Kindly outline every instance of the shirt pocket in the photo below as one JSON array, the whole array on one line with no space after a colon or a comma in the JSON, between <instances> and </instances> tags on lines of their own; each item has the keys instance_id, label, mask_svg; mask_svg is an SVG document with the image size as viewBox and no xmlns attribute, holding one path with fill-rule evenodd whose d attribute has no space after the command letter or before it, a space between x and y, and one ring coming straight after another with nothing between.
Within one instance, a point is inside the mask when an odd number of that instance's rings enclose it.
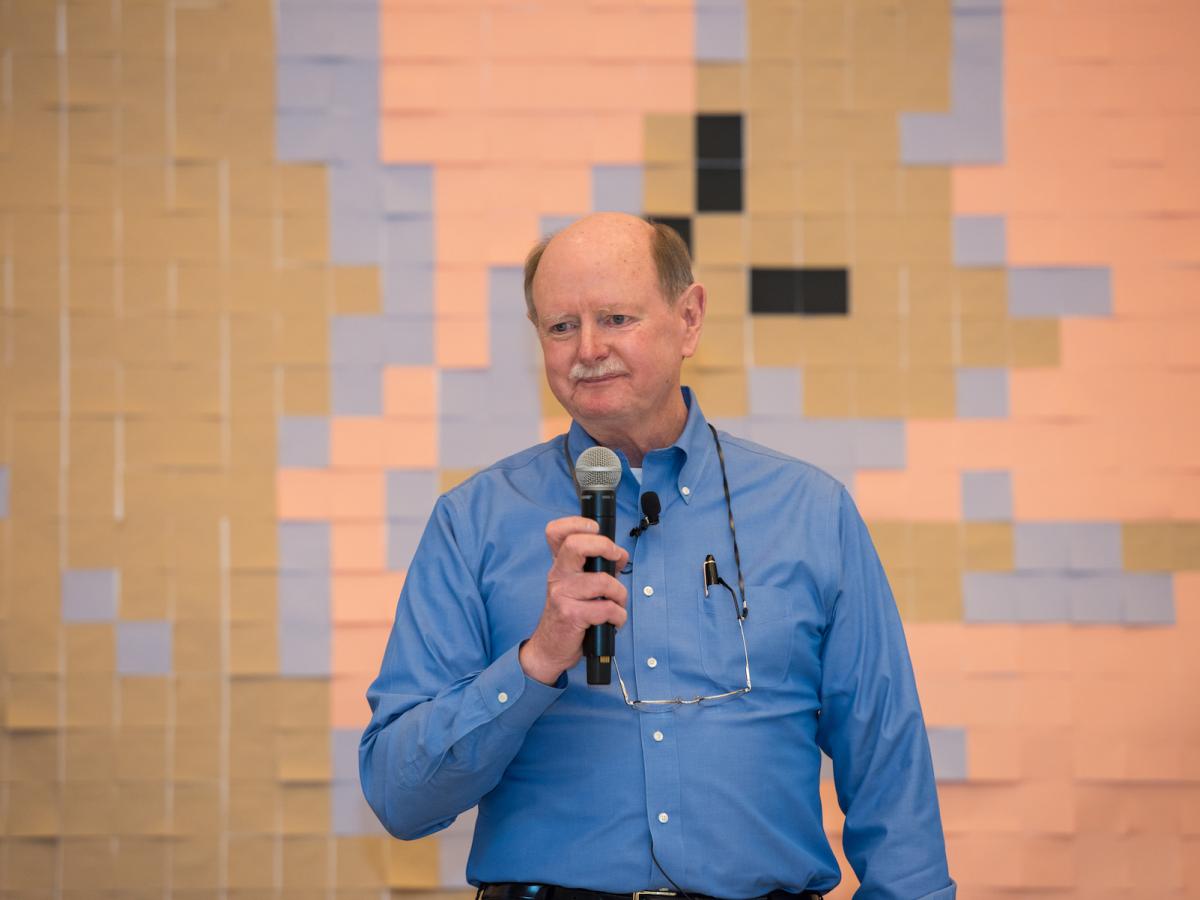
<instances>
[{"instance_id":1,"label":"shirt pocket","mask_svg":"<svg viewBox=\"0 0 1200 900\"><path fill-rule=\"evenodd\" d=\"M752 685L756 688L778 685L788 674L792 653L793 635L796 625L790 592L777 587L747 585L746 591L749 613L743 623L746 643L743 647L733 601L728 590L718 584L710 589L707 597L701 588L697 593L701 659L706 676L723 692L745 686L747 654Z\"/></svg>"}]
</instances>

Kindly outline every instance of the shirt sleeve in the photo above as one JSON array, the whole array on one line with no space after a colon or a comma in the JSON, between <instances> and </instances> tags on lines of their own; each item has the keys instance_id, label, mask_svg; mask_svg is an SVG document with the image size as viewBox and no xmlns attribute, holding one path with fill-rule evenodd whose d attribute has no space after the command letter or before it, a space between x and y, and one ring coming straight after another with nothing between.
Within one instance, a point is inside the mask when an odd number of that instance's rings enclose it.
<instances>
[{"instance_id":1,"label":"shirt sleeve","mask_svg":"<svg viewBox=\"0 0 1200 900\"><path fill-rule=\"evenodd\" d=\"M893 596L867 528L845 488L839 491L840 577L824 642L818 744L833 760L835 786L839 803L846 816L843 837L844 850L860 881L855 900L948 900L955 896L956 886L949 876L929 745L903 631Z\"/></svg>"},{"instance_id":2,"label":"shirt sleeve","mask_svg":"<svg viewBox=\"0 0 1200 900\"><path fill-rule=\"evenodd\" d=\"M458 814L473 806L494 787L521 746L529 727L562 692L565 679L550 687L527 677L518 660L519 647L508 648L493 660L485 607L474 576L461 548L451 499L443 496L438 502L408 572L380 670L367 695L372 715L359 747L360 780L368 802L390 834L403 839L416 839L449 826Z\"/></svg>"}]
</instances>

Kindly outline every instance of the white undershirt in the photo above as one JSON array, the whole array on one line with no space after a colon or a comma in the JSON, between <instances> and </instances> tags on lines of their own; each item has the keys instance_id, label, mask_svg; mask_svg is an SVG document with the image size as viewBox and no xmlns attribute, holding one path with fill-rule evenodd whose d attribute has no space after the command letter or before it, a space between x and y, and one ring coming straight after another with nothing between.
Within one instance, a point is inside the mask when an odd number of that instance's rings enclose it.
<instances>
[{"instance_id":1,"label":"white undershirt","mask_svg":"<svg viewBox=\"0 0 1200 900\"><path fill-rule=\"evenodd\" d=\"M642 481L642 467L630 467L631 472L640 485Z\"/></svg>"}]
</instances>

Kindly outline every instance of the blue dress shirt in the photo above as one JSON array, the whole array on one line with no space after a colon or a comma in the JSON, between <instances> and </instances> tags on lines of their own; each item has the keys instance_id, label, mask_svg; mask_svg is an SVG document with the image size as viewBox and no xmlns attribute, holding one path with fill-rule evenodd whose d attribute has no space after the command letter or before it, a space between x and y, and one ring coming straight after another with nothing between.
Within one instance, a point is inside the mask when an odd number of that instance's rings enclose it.
<instances>
[{"instance_id":1,"label":"blue dress shirt","mask_svg":"<svg viewBox=\"0 0 1200 900\"><path fill-rule=\"evenodd\" d=\"M500 461L439 498L408 573L379 675L367 693L373 714L360 745L360 778L368 801L391 834L408 840L437 832L474 804L480 807L466 876L473 883L521 881L625 892L669 886L651 859L651 843L662 867L683 889L725 898L755 897L775 889L829 891L841 877L822 825L819 785L822 749L833 759L837 794L845 813L844 848L862 883L857 898L953 898L928 743L898 611L866 528L844 486L815 467L736 437L721 433L749 607L745 626L753 691L710 704L631 710L616 685L588 687L581 662L551 687L526 677L518 662L518 645L534 631L544 606L550 555L543 533L548 521L579 512L569 461L595 442L575 423L568 434ZM625 460L618 492L618 542L630 551L628 622L617 635L617 657L631 694L642 699L690 698L744 687L745 660L731 598L721 587L705 597L701 564L711 552L723 577L736 589L736 569L717 452L699 405L685 388L689 419L676 444L645 455L640 489ZM661 522L634 541L627 532L639 520L639 490L656 491L662 503Z\"/></svg>"}]
</instances>

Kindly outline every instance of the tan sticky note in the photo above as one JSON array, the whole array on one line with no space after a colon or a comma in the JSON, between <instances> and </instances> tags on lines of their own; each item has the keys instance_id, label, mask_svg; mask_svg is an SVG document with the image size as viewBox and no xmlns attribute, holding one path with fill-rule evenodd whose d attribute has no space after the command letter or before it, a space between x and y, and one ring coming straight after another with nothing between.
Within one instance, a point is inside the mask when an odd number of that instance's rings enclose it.
<instances>
[{"instance_id":1,"label":"tan sticky note","mask_svg":"<svg viewBox=\"0 0 1200 900\"><path fill-rule=\"evenodd\" d=\"M175 601L173 613L177 621L215 622L219 619L222 590L222 574L214 569L190 567L186 568L173 567L169 575L169 586ZM203 671L214 671L211 665Z\"/></svg>"},{"instance_id":2,"label":"tan sticky note","mask_svg":"<svg viewBox=\"0 0 1200 900\"><path fill-rule=\"evenodd\" d=\"M379 269L374 266L339 266L332 269L334 306L337 314L345 315L356 314L377 314L380 310L381 289Z\"/></svg>"},{"instance_id":3,"label":"tan sticky note","mask_svg":"<svg viewBox=\"0 0 1200 900\"><path fill-rule=\"evenodd\" d=\"M77 518L72 520L67 539L68 546L67 551L68 558L67 569L101 569L116 568L119 551L119 536L123 523L114 522L111 515L94 518Z\"/></svg>"},{"instance_id":4,"label":"tan sticky note","mask_svg":"<svg viewBox=\"0 0 1200 900\"><path fill-rule=\"evenodd\" d=\"M1010 354L1009 363L1015 367L1054 367L1060 365L1061 359L1060 319L1014 319L1009 321Z\"/></svg>"},{"instance_id":5,"label":"tan sticky note","mask_svg":"<svg viewBox=\"0 0 1200 900\"><path fill-rule=\"evenodd\" d=\"M728 265L745 263L747 259L748 244L747 225L745 217L739 214L705 213L696 215L693 220L693 242L696 258L704 261L705 265Z\"/></svg>"},{"instance_id":6,"label":"tan sticky note","mask_svg":"<svg viewBox=\"0 0 1200 900\"><path fill-rule=\"evenodd\" d=\"M265 675L278 671L278 627L275 622L233 622L229 628L229 669L231 673L242 675Z\"/></svg>"},{"instance_id":7,"label":"tan sticky note","mask_svg":"<svg viewBox=\"0 0 1200 900\"><path fill-rule=\"evenodd\" d=\"M915 568L915 589L913 614L909 618L913 621L962 621L962 582L960 572L956 569L941 567L937 568Z\"/></svg>"},{"instance_id":8,"label":"tan sticky note","mask_svg":"<svg viewBox=\"0 0 1200 900\"><path fill-rule=\"evenodd\" d=\"M1011 571L1014 566L1014 547L1013 528L1011 523L997 522L964 522L963 526L964 540L964 568L969 571Z\"/></svg>"},{"instance_id":9,"label":"tan sticky note","mask_svg":"<svg viewBox=\"0 0 1200 900\"><path fill-rule=\"evenodd\" d=\"M842 216L832 215L806 215L802 217L800 227L802 251L802 260L806 266L817 267L845 267L851 260L850 233L847 220Z\"/></svg>"},{"instance_id":10,"label":"tan sticky note","mask_svg":"<svg viewBox=\"0 0 1200 900\"><path fill-rule=\"evenodd\" d=\"M167 706L169 679L163 677L127 676L120 679L121 724L126 726L165 727L168 721Z\"/></svg>"},{"instance_id":11,"label":"tan sticky note","mask_svg":"<svg viewBox=\"0 0 1200 900\"><path fill-rule=\"evenodd\" d=\"M239 515L230 522L231 539L231 563L237 570L269 570L278 563L278 524L276 519L269 515L273 510L261 508L258 515ZM239 483L249 483L256 489L245 495L249 499L256 493L266 494L262 479L243 471Z\"/></svg>"},{"instance_id":12,"label":"tan sticky note","mask_svg":"<svg viewBox=\"0 0 1200 900\"><path fill-rule=\"evenodd\" d=\"M275 854L275 840L270 837L247 835L231 835L228 844L228 883L230 887L238 890L269 889L274 886ZM236 829L244 831L264 831L268 829L258 828L256 829Z\"/></svg>"},{"instance_id":13,"label":"tan sticky note","mask_svg":"<svg viewBox=\"0 0 1200 900\"><path fill-rule=\"evenodd\" d=\"M956 395L954 371L948 367L924 367L911 369L904 374L909 383L910 415L917 418L950 418L956 415Z\"/></svg>"},{"instance_id":14,"label":"tan sticky note","mask_svg":"<svg viewBox=\"0 0 1200 900\"><path fill-rule=\"evenodd\" d=\"M788 112L779 112L775 105L770 104L745 120L745 143L754 148L753 163L750 167L751 172L760 165L795 165L800 158L800 151L796 118ZM752 89L756 84L761 93L763 83L761 79L752 81Z\"/></svg>"},{"instance_id":15,"label":"tan sticky note","mask_svg":"<svg viewBox=\"0 0 1200 900\"><path fill-rule=\"evenodd\" d=\"M284 258L291 262L300 262L313 263L325 261L328 257L328 223L325 215L299 214L282 215L282 250Z\"/></svg>"},{"instance_id":16,"label":"tan sticky note","mask_svg":"<svg viewBox=\"0 0 1200 900\"><path fill-rule=\"evenodd\" d=\"M121 566L121 585L120 608L122 617L128 620L153 620L166 618L168 610L169 588L169 572L165 568L157 567L129 568ZM130 556L136 556L136 552L130 552ZM129 541L130 550L134 542Z\"/></svg>"},{"instance_id":17,"label":"tan sticky note","mask_svg":"<svg viewBox=\"0 0 1200 900\"><path fill-rule=\"evenodd\" d=\"M740 369L744 366L745 356L745 338L749 325L747 316L719 316L710 314L705 318L703 338L695 355L690 362L692 366L702 369Z\"/></svg>"},{"instance_id":18,"label":"tan sticky note","mask_svg":"<svg viewBox=\"0 0 1200 900\"><path fill-rule=\"evenodd\" d=\"M164 780L167 776L167 768L170 755L168 750L167 731L162 728L144 728L128 726L123 728L118 732L117 743L117 778L124 780Z\"/></svg>"},{"instance_id":19,"label":"tan sticky note","mask_svg":"<svg viewBox=\"0 0 1200 900\"><path fill-rule=\"evenodd\" d=\"M110 781L115 778L116 768L116 731L111 728L97 728L95 729L70 729L63 732L65 747L67 780L102 781Z\"/></svg>"},{"instance_id":20,"label":"tan sticky note","mask_svg":"<svg viewBox=\"0 0 1200 900\"><path fill-rule=\"evenodd\" d=\"M283 885L284 889L301 889L310 891L327 887L330 879L330 856L333 845L332 839L327 835L315 836L287 836L282 839L282 853Z\"/></svg>"},{"instance_id":21,"label":"tan sticky note","mask_svg":"<svg viewBox=\"0 0 1200 900\"><path fill-rule=\"evenodd\" d=\"M439 870L439 841L435 835L417 841L407 842L390 841L387 846L387 883L392 889L413 890L432 890L441 886Z\"/></svg>"},{"instance_id":22,"label":"tan sticky note","mask_svg":"<svg viewBox=\"0 0 1200 900\"><path fill-rule=\"evenodd\" d=\"M764 60L795 60L800 54L801 15L794 6L771 3L753 3L748 11L747 22L749 54L755 68L761 67ZM807 10L802 22L807 25L811 17Z\"/></svg>"},{"instance_id":23,"label":"tan sticky note","mask_svg":"<svg viewBox=\"0 0 1200 900\"><path fill-rule=\"evenodd\" d=\"M274 571L255 571L243 570L233 572L230 577L230 617L233 621L262 622L276 622L277 606L277 577Z\"/></svg>"},{"instance_id":24,"label":"tan sticky note","mask_svg":"<svg viewBox=\"0 0 1200 900\"><path fill-rule=\"evenodd\" d=\"M718 417L738 417L747 415L748 398L745 370L712 369L714 370L693 370L689 375L690 381L703 403L707 415Z\"/></svg>"},{"instance_id":25,"label":"tan sticky note","mask_svg":"<svg viewBox=\"0 0 1200 900\"><path fill-rule=\"evenodd\" d=\"M961 553L961 543L962 537L959 522L914 522L911 526L912 558L915 568L957 568Z\"/></svg>"},{"instance_id":26,"label":"tan sticky note","mask_svg":"<svg viewBox=\"0 0 1200 900\"><path fill-rule=\"evenodd\" d=\"M701 62L696 65L696 98L697 112L706 114L719 113L737 113L745 107L745 99L747 68L741 64L727 63L707 63Z\"/></svg>"},{"instance_id":27,"label":"tan sticky note","mask_svg":"<svg viewBox=\"0 0 1200 900\"><path fill-rule=\"evenodd\" d=\"M229 830L236 833L251 834L269 834L278 830L279 805L280 801L278 784L273 780L249 780L237 779L230 782L229 817ZM231 885L234 880L231 874Z\"/></svg>"},{"instance_id":28,"label":"tan sticky note","mask_svg":"<svg viewBox=\"0 0 1200 900\"><path fill-rule=\"evenodd\" d=\"M55 781L58 776L58 749L61 738L57 731L50 732L12 732L7 735L8 754L5 781Z\"/></svg>"},{"instance_id":29,"label":"tan sticky note","mask_svg":"<svg viewBox=\"0 0 1200 900\"><path fill-rule=\"evenodd\" d=\"M214 830L204 834L191 834L175 838L172 842L172 857L171 862L172 886L177 890L214 890L220 886L220 839Z\"/></svg>"},{"instance_id":30,"label":"tan sticky note","mask_svg":"<svg viewBox=\"0 0 1200 900\"><path fill-rule=\"evenodd\" d=\"M60 627L49 621L35 621L21 620L8 622L2 632L5 651L5 665L8 672L27 674L56 674L59 670L59 656L62 636Z\"/></svg>"},{"instance_id":31,"label":"tan sticky note","mask_svg":"<svg viewBox=\"0 0 1200 900\"><path fill-rule=\"evenodd\" d=\"M909 409L906 380L897 377L896 369L880 366L856 368L854 374L857 415L872 418L906 418Z\"/></svg>"},{"instance_id":32,"label":"tan sticky note","mask_svg":"<svg viewBox=\"0 0 1200 900\"><path fill-rule=\"evenodd\" d=\"M115 713L114 704L114 681L110 678L98 678L93 673L80 673L66 677L66 724L73 728L81 727L88 728L107 726L114 722Z\"/></svg>"},{"instance_id":33,"label":"tan sticky note","mask_svg":"<svg viewBox=\"0 0 1200 900\"><path fill-rule=\"evenodd\" d=\"M912 544L911 523L905 521L871 520L868 524L873 543L884 567L888 573L912 566Z\"/></svg>"},{"instance_id":34,"label":"tan sticky note","mask_svg":"<svg viewBox=\"0 0 1200 900\"><path fill-rule=\"evenodd\" d=\"M846 418L855 415L853 369L848 366L813 365L805 367L803 400L805 416L817 418Z\"/></svg>"},{"instance_id":35,"label":"tan sticky note","mask_svg":"<svg viewBox=\"0 0 1200 900\"><path fill-rule=\"evenodd\" d=\"M388 885L386 854L395 841L387 838L373 837L345 837L336 839L336 855L337 863L336 882L339 886L348 887L382 888Z\"/></svg>"},{"instance_id":36,"label":"tan sticky note","mask_svg":"<svg viewBox=\"0 0 1200 900\"><path fill-rule=\"evenodd\" d=\"M161 781L139 781L135 782L117 782L117 803L114 827L117 834L134 835L159 835L168 833L167 800L168 785Z\"/></svg>"},{"instance_id":37,"label":"tan sticky note","mask_svg":"<svg viewBox=\"0 0 1200 900\"><path fill-rule=\"evenodd\" d=\"M99 836L67 837L62 842L62 889L70 892L91 893L112 889L115 881L115 855L110 838L106 834ZM73 820L68 812L67 817L68 824Z\"/></svg>"},{"instance_id":38,"label":"tan sticky note","mask_svg":"<svg viewBox=\"0 0 1200 900\"><path fill-rule=\"evenodd\" d=\"M317 784L307 783L286 783L281 785L282 809L282 832L289 835L304 834L322 834L328 831L330 820L330 786L326 783Z\"/></svg>"},{"instance_id":39,"label":"tan sticky note","mask_svg":"<svg viewBox=\"0 0 1200 900\"><path fill-rule=\"evenodd\" d=\"M748 222L749 262L754 267L792 267L799 260L801 252L801 221L791 214L751 215Z\"/></svg>"},{"instance_id":40,"label":"tan sticky note","mask_svg":"<svg viewBox=\"0 0 1200 900\"><path fill-rule=\"evenodd\" d=\"M705 286L707 293L707 316L712 317L721 317L734 318L744 316L749 312L747 279L747 271L744 265L734 264L721 266L704 264L694 266L693 273L695 280Z\"/></svg>"},{"instance_id":41,"label":"tan sticky note","mask_svg":"<svg viewBox=\"0 0 1200 900\"><path fill-rule=\"evenodd\" d=\"M321 164L288 163L279 165L274 169L277 182L278 209L286 213L305 213L324 214L328 205L327 165Z\"/></svg>"},{"instance_id":42,"label":"tan sticky note","mask_svg":"<svg viewBox=\"0 0 1200 900\"><path fill-rule=\"evenodd\" d=\"M216 781L206 780L204 781L176 781L170 786L173 796L172 830L175 834L198 835L215 835L221 828L219 785Z\"/></svg>"},{"instance_id":43,"label":"tan sticky note","mask_svg":"<svg viewBox=\"0 0 1200 900\"><path fill-rule=\"evenodd\" d=\"M645 165L643 180L643 207L653 215L671 215L684 216L691 215L695 204L695 176L694 167L690 165L662 163Z\"/></svg>"},{"instance_id":44,"label":"tan sticky note","mask_svg":"<svg viewBox=\"0 0 1200 900\"><path fill-rule=\"evenodd\" d=\"M310 728L318 728L327 726L330 707L329 682L325 680L311 679L288 679L279 683L279 724L284 727Z\"/></svg>"},{"instance_id":45,"label":"tan sticky note","mask_svg":"<svg viewBox=\"0 0 1200 900\"><path fill-rule=\"evenodd\" d=\"M1009 346L1007 322L972 318L964 318L960 323L960 331L961 361L963 365L977 367L1001 367L1007 365L1009 354Z\"/></svg>"},{"instance_id":46,"label":"tan sticky note","mask_svg":"<svg viewBox=\"0 0 1200 900\"><path fill-rule=\"evenodd\" d=\"M694 159L695 126L693 117L688 115L651 114L646 116L644 127L644 149L643 158L647 164L660 163L692 163Z\"/></svg>"},{"instance_id":47,"label":"tan sticky note","mask_svg":"<svg viewBox=\"0 0 1200 900\"><path fill-rule=\"evenodd\" d=\"M813 216L845 216L848 210L853 181L846 163L840 161L826 162L814 161L792 168L794 179L782 181L778 187L789 191L787 197L792 209Z\"/></svg>"},{"instance_id":48,"label":"tan sticky note","mask_svg":"<svg viewBox=\"0 0 1200 900\"><path fill-rule=\"evenodd\" d=\"M927 368L940 365L948 367L955 362L955 346L953 325L948 319L922 318L911 317L903 326L907 332L907 336L909 358L914 361L914 367Z\"/></svg>"},{"instance_id":49,"label":"tan sticky note","mask_svg":"<svg viewBox=\"0 0 1200 900\"><path fill-rule=\"evenodd\" d=\"M117 791L115 785L108 781L68 781L62 785L63 834L72 835L108 835L112 833L116 814Z\"/></svg>"},{"instance_id":50,"label":"tan sticky note","mask_svg":"<svg viewBox=\"0 0 1200 900\"><path fill-rule=\"evenodd\" d=\"M899 318L889 319L881 317L860 319L856 317L852 320L854 328L852 358L859 366L883 368L894 372L901 367L906 358L906 352L902 322ZM854 288L851 283L851 295Z\"/></svg>"},{"instance_id":51,"label":"tan sticky note","mask_svg":"<svg viewBox=\"0 0 1200 900\"><path fill-rule=\"evenodd\" d=\"M173 771L176 778L186 780L208 780L218 778L221 768L219 733L211 727L197 727L190 725L181 725L175 731Z\"/></svg>"},{"instance_id":52,"label":"tan sticky note","mask_svg":"<svg viewBox=\"0 0 1200 900\"><path fill-rule=\"evenodd\" d=\"M751 117L760 113L791 113L798 105L800 86L796 77L799 67L791 60L762 60L751 67L746 80L746 102L750 108Z\"/></svg>"},{"instance_id":53,"label":"tan sticky note","mask_svg":"<svg viewBox=\"0 0 1200 900\"><path fill-rule=\"evenodd\" d=\"M286 364L325 364L328 359L329 324L327 316L323 306L298 306L279 322L278 342L279 362Z\"/></svg>"},{"instance_id":54,"label":"tan sticky note","mask_svg":"<svg viewBox=\"0 0 1200 900\"><path fill-rule=\"evenodd\" d=\"M283 781L300 781L304 782L327 781L331 776L331 755L329 733L327 729L284 730L276 733L276 761L278 778Z\"/></svg>"},{"instance_id":55,"label":"tan sticky note","mask_svg":"<svg viewBox=\"0 0 1200 900\"><path fill-rule=\"evenodd\" d=\"M48 836L58 834L61 829L60 799L58 786L53 782L22 781L11 783L8 787L7 820L6 833L10 835L31 836Z\"/></svg>"},{"instance_id":56,"label":"tan sticky note","mask_svg":"<svg viewBox=\"0 0 1200 900\"><path fill-rule=\"evenodd\" d=\"M58 840L56 836L50 838L5 836L6 863L5 882L9 889L21 891L38 891L52 894L55 889L58 867Z\"/></svg>"}]
</instances>

